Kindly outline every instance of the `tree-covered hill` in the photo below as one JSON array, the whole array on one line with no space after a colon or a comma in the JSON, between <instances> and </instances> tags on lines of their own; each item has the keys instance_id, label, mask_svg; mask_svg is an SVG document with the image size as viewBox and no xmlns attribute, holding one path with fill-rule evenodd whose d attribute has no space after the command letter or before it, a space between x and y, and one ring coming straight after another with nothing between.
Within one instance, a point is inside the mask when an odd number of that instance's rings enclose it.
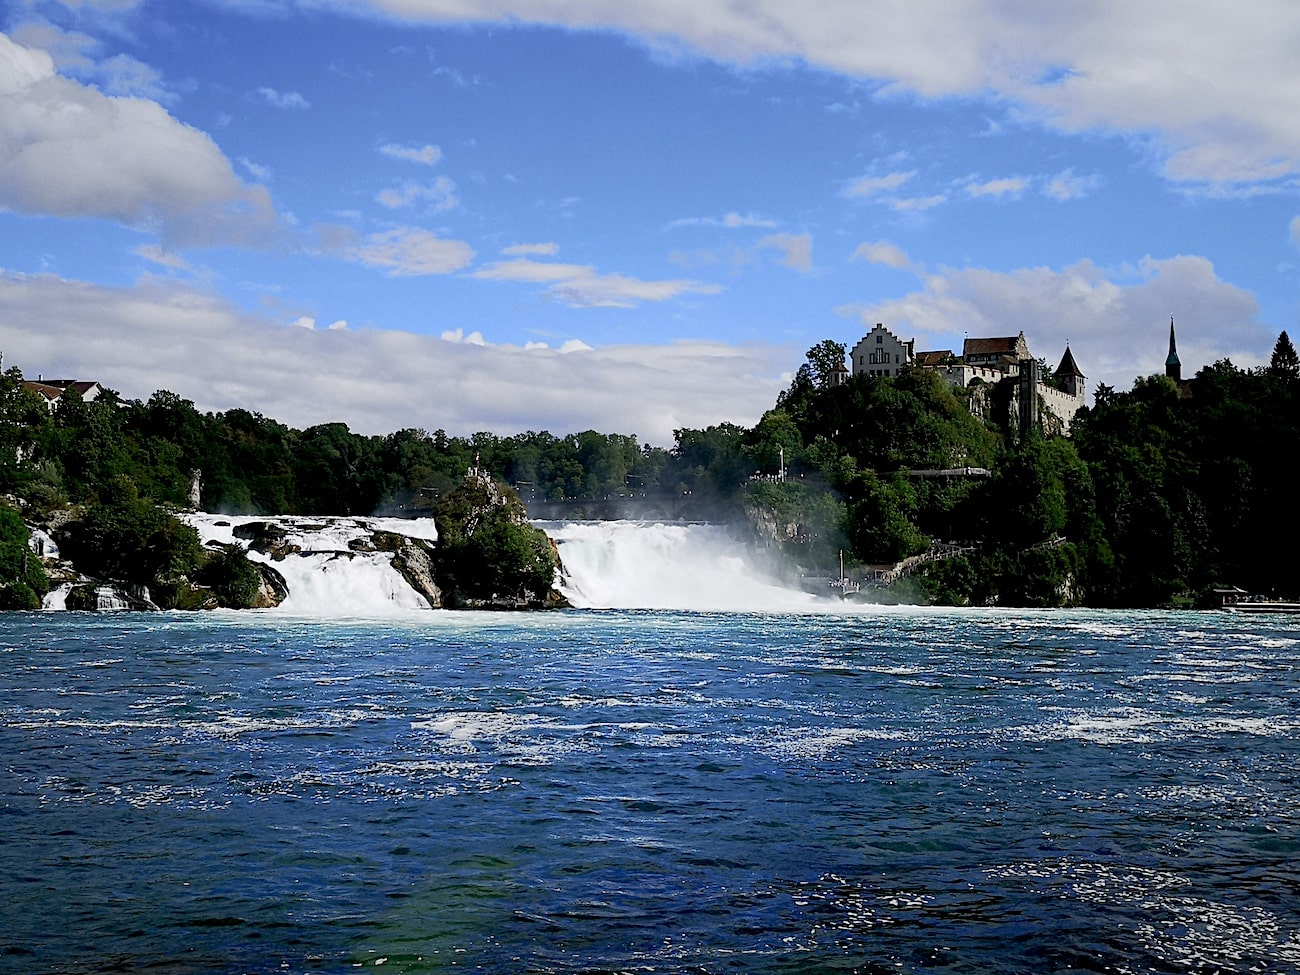
<instances>
[{"instance_id":1,"label":"tree-covered hill","mask_svg":"<svg viewBox=\"0 0 1300 975\"><path fill-rule=\"evenodd\" d=\"M601 433L450 436L413 429L366 437L334 422L299 430L242 409L212 414L165 390L140 403L107 391L88 402L69 389L51 410L12 368L0 375L0 492L21 501L27 515L74 510L84 526L68 534L74 548L98 524L147 533L144 548L175 540L184 566L150 549L171 579L197 571L192 552L165 517L155 525L145 513L159 506L189 506L197 475L201 508L234 514L427 514L474 468L514 487L530 503L562 502L613 515L643 508L665 516L732 520L804 574L837 572L840 552L855 574L870 566L915 568L893 587L892 598L980 604L1161 606L1181 595L1232 584L1257 593L1300 594L1300 573L1287 555L1294 494L1291 483L1300 447L1300 361L1284 332L1267 369L1242 370L1222 360L1184 384L1153 375L1120 394L1103 385L1074 419L1071 438L1007 430L970 411L971 390L954 389L933 372L911 368L894 377L845 377L834 368L844 348L830 341L814 346L789 388L752 428L729 423L676 431L672 448L642 445L632 436ZM30 601L21 563L0 585Z\"/></svg>"}]
</instances>

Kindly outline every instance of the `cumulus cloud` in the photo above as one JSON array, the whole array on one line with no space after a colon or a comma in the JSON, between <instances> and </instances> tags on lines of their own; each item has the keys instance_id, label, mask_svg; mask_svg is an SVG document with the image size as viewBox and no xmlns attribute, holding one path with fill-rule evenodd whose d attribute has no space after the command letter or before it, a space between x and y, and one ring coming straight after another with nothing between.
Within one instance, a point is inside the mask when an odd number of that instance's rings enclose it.
<instances>
[{"instance_id":1,"label":"cumulus cloud","mask_svg":"<svg viewBox=\"0 0 1300 975\"><path fill-rule=\"evenodd\" d=\"M1055 365L1068 341L1093 390L1099 382L1126 389L1135 377L1162 371L1167 344L1169 316L1176 316L1180 353L1188 376L1202 365L1227 357L1243 368L1266 360L1276 334L1260 322L1257 302L1251 294L1219 278L1211 262L1200 256L1179 256L1166 259L1146 258L1137 265L1105 270L1086 260L1060 270L1042 267L1003 272L977 268L943 271L923 277L923 288L899 298L841 309L859 316L866 325L883 322L901 336L918 338L918 348L960 348L963 334L991 336L1026 334L1032 351Z\"/></svg>"},{"instance_id":2,"label":"cumulus cloud","mask_svg":"<svg viewBox=\"0 0 1300 975\"><path fill-rule=\"evenodd\" d=\"M440 337L443 341L483 346L488 344L480 331L473 331L468 334L465 333L463 328L457 328L453 330L445 330L441 333Z\"/></svg>"},{"instance_id":3,"label":"cumulus cloud","mask_svg":"<svg viewBox=\"0 0 1300 975\"><path fill-rule=\"evenodd\" d=\"M442 154L440 148L434 145L426 145L418 147L390 143L380 146L379 151L383 155L402 160L424 165L435 165L441 158Z\"/></svg>"},{"instance_id":4,"label":"cumulus cloud","mask_svg":"<svg viewBox=\"0 0 1300 975\"><path fill-rule=\"evenodd\" d=\"M783 234L766 235L755 245L760 249L775 248L783 253L780 263L789 268L801 271L808 271L812 269L812 238L810 234Z\"/></svg>"},{"instance_id":5,"label":"cumulus cloud","mask_svg":"<svg viewBox=\"0 0 1300 975\"><path fill-rule=\"evenodd\" d=\"M672 444L672 429L728 421L751 424L771 405L800 353L786 346L697 342L593 348L576 341L555 349L479 344L461 332L459 341L374 328L361 331L287 327L250 316L209 295L174 284L114 289L48 276L20 277L0 273L0 343L7 361L31 373L61 374L99 380L130 398L146 398L161 387L193 400L202 410L251 409L298 427L333 421L347 422L357 432L379 434L413 426L466 435L486 429L505 434L540 428L560 434L590 429L637 434L644 442Z\"/></svg>"},{"instance_id":6,"label":"cumulus cloud","mask_svg":"<svg viewBox=\"0 0 1300 975\"><path fill-rule=\"evenodd\" d=\"M208 135L180 123L155 102L135 97L113 97L56 74L49 54L22 46L0 33L0 205L27 214L108 219L159 232L169 246L265 243L281 230L267 190L240 182L227 159Z\"/></svg>"},{"instance_id":7,"label":"cumulus cloud","mask_svg":"<svg viewBox=\"0 0 1300 975\"><path fill-rule=\"evenodd\" d=\"M791 5L787 0L698 0L685 15L679 0L500 0L488 7L470 0L339 0L344 6L422 21L514 21L590 29L618 29L657 45L682 46L730 63L805 62L856 77L884 82L877 97L909 92L927 98L991 96L1012 106L1028 121L1070 132L1119 133L1151 141L1161 155L1166 176L1188 184L1227 185L1276 180L1300 170L1300 72L1294 71L1295 37L1300 34L1300 7L1291 0L1253 0L1248 9L1217 0L1121 4L1105 0L1029 5L977 0L959 4L930 0L904 4L846 4L829 0Z\"/></svg>"},{"instance_id":8,"label":"cumulus cloud","mask_svg":"<svg viewBox=\"0 0 1300 975\"><path fill-rule=\"evenodd\" d=\"M310 103L299 93L295 91L281 93L274 88L266 87L258 88L258 93L267 104L275 108L283 110L305 110L310 108Z\"/></svg>"},{"instance_id":9,"label":"cumulus cloud","mask_svg":"<svg viewBox=\"0 0 1300 975\"><path fill-rule=\"evenodd\" d=\"M465 242L441 237L422 228L401 227L370 235L358 244L344 249L343 254L369 267L382 269L391 277L448 274L468 266L474 257L474 250Z\"/></svg>"},{"instance_id":10,"label":"cumulus cloud","mask_svg":"<svg viewBox=\"0 0 1300 975\"><path fill-rule=\"evenodd\" d=\"M633 307L641 303L663 301L685 294L716 294L722 290L719 286L691 280L666 280L650 281L619 274L601 274L589 265L535 261L525 256L488 265L474 272L473 276L479 279L548 285L546 295L574 307Z\"/></svg>"},{"instance_id":11,"label":"cumulus cloud","mask_svg":"<svg viewBox=\"0 0 1300 975\"><path fill-rule=\"evenodd\" d=\"M428 203L433 212L444 212L456 208L459 204L459 199L456 193L456 183L446 176L440 176L430 182L424 183L407 180L398 187L382 190L376 197L377 202L389 209L398 209L422 202Z\"/></svg>"},{"instance_id":12,"label":"cumulus cloud","mask_svg":"<svg viewBox=\"0 0 1300 975\"><path fill-rule=\"evenodd\" d=\"M900 248L890 242L863 242L853 251L850 260L862 260L870 263L883 265L899 269L905 269L911 266L911 260Z\"/></svg>"}]
</instances>

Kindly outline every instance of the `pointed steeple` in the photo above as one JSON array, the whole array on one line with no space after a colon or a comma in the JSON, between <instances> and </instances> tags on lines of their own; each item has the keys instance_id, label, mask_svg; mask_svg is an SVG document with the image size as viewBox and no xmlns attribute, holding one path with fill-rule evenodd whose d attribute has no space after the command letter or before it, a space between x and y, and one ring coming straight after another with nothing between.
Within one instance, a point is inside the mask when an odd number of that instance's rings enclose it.
<instances>
[{"instance_id":1,"label":"pointed steeple","mask_svg":"<svg viewBox=\"0 0 1300 975\"><path fill-rule=\"evenodd\" d=\"M1165 365L1165 375L1176 383L1181 382L1181 363L1176 350L1176 343L1173 317L1171 315L1169 346L1169 350Z\"/></svg>"},{"instance_id":2,"label":"pointed steeple","mask_svg":"<svg viewBox=\"0 0 1300 975\"><path fill-rule=\"evenodd\" d=\"M1070 395L1082 398L1084 391L1084 379L1086 378L1079 368L1067 343L1065 351L1054 375L1061 382L1061 388Z\"/></svg>"},{"instance_id":3,"label":"pointed steeple","mask_svg":"<svg viewBox=\"0 0 1300 975\"><path fill-rule=\"evenodd\" d=\"M1055 372L1056 376L1064 376L1068 375L1075 376L1079 378L1086 378L1077 365L1068 344L1067 345L1064 354Z\"/></svg>"}]
</instances>

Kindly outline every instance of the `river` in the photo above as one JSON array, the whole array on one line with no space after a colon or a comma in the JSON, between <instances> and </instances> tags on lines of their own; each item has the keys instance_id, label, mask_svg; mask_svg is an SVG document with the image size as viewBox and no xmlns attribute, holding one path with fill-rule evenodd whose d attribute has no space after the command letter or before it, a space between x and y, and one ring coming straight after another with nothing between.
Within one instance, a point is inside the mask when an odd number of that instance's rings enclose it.
<instances>
[{"instance_id":1,"label":"river","mask_svg":"<svg viewBox=\"0 0 1300 975\"><path fill-rule=\"evenodd\" d=\"M536 615L393 611L380 617L335 619L282 613L138 614L33 613L0 615L0 953L8 971L83 972L624 972L1300 972L1300 624L1211 613L865 609L823 612L579 610Z\"/></svg>"}]
</instances>

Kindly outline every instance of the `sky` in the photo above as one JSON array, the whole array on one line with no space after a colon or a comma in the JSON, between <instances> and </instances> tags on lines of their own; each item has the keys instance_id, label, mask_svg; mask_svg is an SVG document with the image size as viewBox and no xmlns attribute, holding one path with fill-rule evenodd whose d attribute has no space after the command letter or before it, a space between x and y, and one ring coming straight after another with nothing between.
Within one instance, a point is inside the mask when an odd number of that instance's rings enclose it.
<instances>
[{"instance_id":1,"label":"sky","mask_svg":"<svg viewBox=\"0 0 1300 975\"><path fill-rule=\"evenodd\" d=\"M368 435L415 427L452 433L599 430L670 447L674 428L756 422L821 339L853 344L878 321L920 350L959 349L964 337L1025 334L1032 352L1055 366L1068 342L1090 391L1162 370L1173 317L1185 375L1224 357L1245 368L1265 363L1280 330L1297 331L1300 254L1300 5L1291 0L995 0L279 0L6 0L0 7L0 349L28 377L95 379L133 400L167 388L208 411L243 407L298 427L339 420Z\"/></svg>"}]
</instances>

